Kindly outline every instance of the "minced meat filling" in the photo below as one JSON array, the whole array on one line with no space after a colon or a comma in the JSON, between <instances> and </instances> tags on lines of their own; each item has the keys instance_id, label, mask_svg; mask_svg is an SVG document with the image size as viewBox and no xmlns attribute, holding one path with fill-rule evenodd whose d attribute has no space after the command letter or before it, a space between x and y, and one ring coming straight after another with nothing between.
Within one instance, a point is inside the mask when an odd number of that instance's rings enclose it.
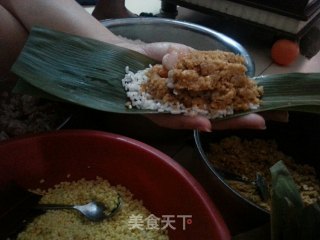
<instances>
[{"instance_id":1,"label":"minced meat filling","mask_svg":"<svg viewBox=\"0 0 320 240\"><path fill-rule=\"evenodd\" d=\"M163 102L180 103L189 109L194 107L213 112L219 110L232 109L235 111L245 111L257 107L261 102L261 97L263 93L263 87L257 86L256 82L246 76L246 68L243 57L230 52L216 51L194 51L180 56L175 67L169 71L161 65L156 65L151 68L147 75L149 80L141 86L141 90L149 94L154 98Z\"/></svg>"}]
</instances>

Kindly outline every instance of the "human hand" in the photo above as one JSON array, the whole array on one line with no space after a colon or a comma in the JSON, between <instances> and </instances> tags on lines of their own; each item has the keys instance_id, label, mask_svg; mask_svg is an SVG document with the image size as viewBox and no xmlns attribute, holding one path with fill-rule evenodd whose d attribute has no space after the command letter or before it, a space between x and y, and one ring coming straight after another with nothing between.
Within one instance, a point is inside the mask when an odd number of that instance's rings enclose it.
<instances>
[{"instance_id":1,"label":"human hand","mask_svg":"<svg viewBox=\"0 0 320 240\"><path fill-rule=\"evenodd\" d=\"M200 116L184 116L180 115L156 114L145 115L148 118L158 125L163 127L175 129L196 129L200 131L206 132L210 132L214 130L231 129L249 128L260 129L265 129L265 123L264 118L256 114L252 114L245 116L227 120L221 121L210 121L208 118Z\"/></svg>"},{"instance_id":2,"label":"human hand","mask_svg":"<svg viewBox=\"0 0 320 240\"><path fill-rule=\"evenodd\" d=\"M177 61L179 53L180 54L186 53L193 50L195 50L194 49L188 46L181 44L177 43L165 42L160 42L144 44L136 44L132 42L127 42L122 39L116 44L121 47L127 48L138 52L143 54L149 57L162 63L167 69L171 69Z\"/></svg>"},{"instance_id":3,"label":"human hand","mask_svg":"<svg viewBox=\"0 0 320 240\"><path fill-rule=\"evenodd\" d=\"M266 129L266 120L276 121L281 122L288 122L288 112L284 111L271 111L258 114L249 114L244 116L232 118L224 120L214 121L216 120L210 120L204 117L200 116L193 116L195 117L178 115L158 114L150 114L145 116L158 125L163 127L175 129L196 129L200 131L206 132L210 132L215 130L238 129L258 129L262 130Z\"/></svg>"}]
</instances>

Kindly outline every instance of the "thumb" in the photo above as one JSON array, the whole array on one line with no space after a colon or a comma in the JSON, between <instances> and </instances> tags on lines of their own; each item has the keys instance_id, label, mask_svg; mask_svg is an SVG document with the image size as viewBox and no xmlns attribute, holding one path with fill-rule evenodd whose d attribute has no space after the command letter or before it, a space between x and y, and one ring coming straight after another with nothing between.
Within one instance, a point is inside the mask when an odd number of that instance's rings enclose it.
<instances>
[{"instance_id":1,"label":"thumb","mask_svg":"<svg viewBox=\"0 0 320 240\"><path fill-rule=\"evenodd\" d=\"M165 55L164 56L162 60L162 65L168 70L173 69L176 64L178 60L178 53L176 51L172 51L174 52L168 53Z\"/></svg>"},{"instance_id":2,"label":"thumb","mask_svg":"<svg viewBox=\"0 0 320 240\"><path fill-rule=\"evenodd\" d=\"M184 53L188 52L192 50L192 48L182 44L177 43L163 42L159 42L155 43L150 43L143 46L143 49L146 55L156 60L161 61L166 54L169 54L173 52L179 53Z\"/></svg>"}]
</instances>

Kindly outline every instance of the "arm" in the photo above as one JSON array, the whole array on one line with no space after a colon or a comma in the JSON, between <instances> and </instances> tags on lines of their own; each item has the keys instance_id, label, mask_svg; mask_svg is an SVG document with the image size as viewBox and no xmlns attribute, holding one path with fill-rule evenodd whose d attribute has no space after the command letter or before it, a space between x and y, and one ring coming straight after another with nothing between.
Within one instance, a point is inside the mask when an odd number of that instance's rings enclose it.
<instances>
[{"instance_id":1,"label":"arm","mask_svg":"<svg viewBox=\"0 0 320 240\"><path fill-rule=\"evenodd\" d=\"M0 0L0 4L10 12L19 21L28 32L35 25L46 27L56 30L94 39L111 43L119 43L120 40L89 14L74 0Z\"/></svg>"}]
</instances>

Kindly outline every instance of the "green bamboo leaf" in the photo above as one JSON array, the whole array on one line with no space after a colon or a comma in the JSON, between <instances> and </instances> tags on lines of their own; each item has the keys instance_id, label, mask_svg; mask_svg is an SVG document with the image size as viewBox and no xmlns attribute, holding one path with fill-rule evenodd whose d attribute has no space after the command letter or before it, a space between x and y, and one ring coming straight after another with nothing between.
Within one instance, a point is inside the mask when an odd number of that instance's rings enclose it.
<instances>
[{"instance_id":1,"label":"green bamboo leaf","mask_svg":"<svg viewBox=\"0 0 320 240\"><path fill-rule=\"evenodd\" d=\"M98 41L38 27L33 28L24 49L11 70L26 82L36 88L40 89L40 94L44 97L44 92L63 100L91 108L109 112L126 113L157 113L150 110L129 109L124 106L128 99L121 84L121 80L125 74L125 67L129 66L131 71L135 72L143 69L156 62L148 57L133 51ZM254 78L264 89L263 102L258 109L250 111L236 113L225 118L234 117L251 113L272 110L284 110L320 113L320 73L304 74L300 73L259 76ZM36 93L35 88L31 92Z\"/></svg>"},{"instance_id":2,"label":"green bamboo leaf","mask_svg":"<svg viewBox=\"0 0 320 240\"><path fill-rule=\"evenodd\" d=\"M271 232L272 240L285 240L289 239L291 240L300 239L300 229L301 229L299 220L303 210L304 206L300 193L293 179L288 170L282 161L279 161L270 168L272 179L271 210L272 208L271 217Z\"/></svg>"},{"instance_id":3,"label":"green bamboo leaf","mask_svg":"<svg viewBox=\"0 0 320 240\"><path fill-rule=\"evenodd\" d=\"M121 80L124 76L126 66L130 66L130 70L135 71L146 68L151 64L155 64L155 61L143 55L133 51L102 42L47 29L37 27L32 29L30 35L22 52L13 66L12 71L28 83L41 90L66 101L85 106L91 108L106 111L122 113L145 113L151 111L137 110L126 109L125 104L127 100Z\"/></svg>"},{"instance_id":4,"label":"green bamboo leaf","mask_svg":"<svg viewBox=\"0 0 320 240\"><path fill-rule=\"evenodd\" d=\"M279 161L270 168L272 179L271 224L271 232L272 240L302 240L306 239L311 240L316 240L320 239L320 231L319 227L320 221L320 210L319 201L305 207L299 191L292 177L282 161Z\"/></svg>"},{"instance_id":5,"label":"green bamboo leaf","mask_svg":"<svg viewBox=\"0 0 320 240\"><path fill-rule=\"evenodd\" d=\"M289 73L287 74L279 74L259 76L254 78L257 81L258 85L262 85L264 89L263 102L260 110L281 108L282 109L299 109L303 110L305 106L312 106L319 111L320 101L320 73Z\"/></svg>"}]
</instances>

